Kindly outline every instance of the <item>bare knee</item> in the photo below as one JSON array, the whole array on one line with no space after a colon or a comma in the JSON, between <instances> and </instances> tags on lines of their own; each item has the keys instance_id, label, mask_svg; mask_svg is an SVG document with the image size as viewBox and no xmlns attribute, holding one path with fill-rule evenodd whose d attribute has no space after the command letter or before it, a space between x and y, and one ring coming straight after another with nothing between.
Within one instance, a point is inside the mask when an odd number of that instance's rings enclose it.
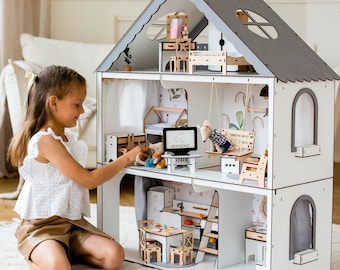
<instances>
[{"instance_id":1,"label":"bare knee","mask_svg":"<svg viewBox=\"0 0 340 270\"><path fill-rule=\"evenodd\" d=\"M109 247L105 250L104 263L104 268L106 269L115 270L119 268L122 264L124 260L125 257L124 250L121 245L116 242L114 242L113 246Z\"/></svg>"},{"instance_id":2,"label":"bare knee","mask_svg":"<svg viewBox=\"0 0 340 270\"><path fill-rule=\"evenodd\" d=\"M71 266L65 251L63 247L58 242L51 240L47 240L38 245L33 251L31 255L30 269L36 269L43 270L41 269L52 270L71 270Z\"/></svg>"}]
</instances>

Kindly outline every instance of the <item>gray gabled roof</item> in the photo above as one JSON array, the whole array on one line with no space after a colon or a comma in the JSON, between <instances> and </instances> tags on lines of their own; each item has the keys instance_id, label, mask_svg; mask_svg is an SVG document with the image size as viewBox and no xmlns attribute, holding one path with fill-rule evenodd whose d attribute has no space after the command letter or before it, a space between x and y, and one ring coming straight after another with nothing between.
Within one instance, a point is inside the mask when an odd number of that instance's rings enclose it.
<instances>
[{"instance_id":1,"label":"gray gabled roof","mask_svg":"<svg viewBox=\"0 0 340 270\"><path fill-rule=\"evenodd\" d=\"M252 64L259 75L275 77L284 82L330 80L339 79L338 75L262 0L183 0L179 1L169 0L153 0L100 65L96 71L108 71L116 68L121 69L123 64L121 53L128 44L133 55L133 65L134 69L158 70L158 45L162 40L148 40L147 35L147 30L158 18L172 12L182 12L188 16L189 30L195 30L194 36L205 26L206 19L214 24L245 58ZM236 11L246 12L251 19L245 24L239 21L236 15Z\"/></svg>"}]
</instances>

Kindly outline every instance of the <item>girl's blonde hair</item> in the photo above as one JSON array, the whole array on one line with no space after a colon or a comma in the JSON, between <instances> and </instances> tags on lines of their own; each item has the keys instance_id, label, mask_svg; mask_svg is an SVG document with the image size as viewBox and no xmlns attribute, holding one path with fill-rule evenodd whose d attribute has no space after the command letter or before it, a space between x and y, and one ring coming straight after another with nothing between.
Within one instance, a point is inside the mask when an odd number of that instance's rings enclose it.
<instances>
[{"instance_id":1,"label":"girl's blonde hair","mask_svg":"<svg viewBox=\"0 0 340 270\"><path fill-rule=\"evenodd\" d=\"M72 88L71 85L86 86L86 82L85 78L75 71L67 67L51 65L45 68L36 77L32 87L28 93L26 108L26 115L22 126L19 132L11 140L8 150L8 158L15 167L22 165L27 152L28 142L33 135L41 129L41 128L51 116L48 101L50 96L54 95L61 99L70 92Z\"/></svg>"}]
</instances>

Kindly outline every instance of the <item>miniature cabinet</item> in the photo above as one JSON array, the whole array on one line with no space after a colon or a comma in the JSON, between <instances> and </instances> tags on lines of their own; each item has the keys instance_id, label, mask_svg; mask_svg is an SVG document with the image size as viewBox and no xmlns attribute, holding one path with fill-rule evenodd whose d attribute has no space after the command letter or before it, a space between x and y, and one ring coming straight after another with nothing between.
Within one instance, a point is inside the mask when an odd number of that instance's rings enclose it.
<instances>
[{"instance_id":1,"label":"miniature cabinet","mask_svg":"<svg viewBox=\"0 0 340 270\"><path fill-rule=\"evenodd\" d=\"M161 186L157 186L155 187L151 187L147 192L147 219L150 219L155 221L156 222L160 222L161 220L161 214L160 212L165 208L172 207L174 198L174 190L171 188ZM163 224L169 224L167 223L160 223Z\"/></svg>"},{"instance_id":2,"label":"miniature cabinet","mask_svg":"<svg viewBox=\"0 0 340 270\"><path fill-rule=\"evenodd\" d=\"M266 150L268 154L264 187L260 187L257 182L246 180L239 184L239 170L226 171L216 170L221 164L220 156L209 158L207 154L207 144L199 141L197 153L202 157L197 159L196 168L193 172L182 168L174 171L160 170L133 166L125 169L97 190L100 199L98 223L100 228L119 239L119 226L118 212L120 179L126 174L136 175L191 185L195 192L217 191L219 196L218 240L221 247L213 263L203 260L192 269L252 269L281 270L292 269L311 270L330 269L331 245L333 158L334 82L340 78L292 31L262 0L242 1L233 0L223 1L191 0L175 1L154 0L127 34L97 69L98 97L97 146L98 166L105 165L105 134L122 131L117 129L133 129L137 132L143 132L143 117L147 109L158 104L159 89L186 88L188 99L188 126L196 126L209 117L214 128L228 128L231 124L238 129L254 131L253 156L258 157ZM189 31L198 32L211 22L232 41L254 68L253 72L214 72L197 70L190 74L183 70L174 72L164 69L165 64L156 57L162 41L146 39L149 25L157 25L157 17L173 9L185 10L188 19ZM254 225L254 197L266 197L265 213L266 241L255 247L247 243L246 230ZM153 56L136 55L136 66L131 73L122 71L122 61L120 54L128 44L133 51L153 52ZM251 25L263 30L261 22L253 21L248 24L249 18L261 18L272 31L265 31L259 35ZM240 9L248 16L248 20L242 22L234 17ZM248 253L257 254L257 247L264 253L253 260L245 259ZM215 106L209 106L212 100L211 91L216 88ZM123 100L128 100L134 107L124 107ZM266 98L261 95L264 88L268 90ZM307 264L302 258L309 258ZM117 99L115 106L110 105ZM243 121L238 121L241 114ZM256 16L250 16L253 11Z\"/></svg>"}]
</instances>

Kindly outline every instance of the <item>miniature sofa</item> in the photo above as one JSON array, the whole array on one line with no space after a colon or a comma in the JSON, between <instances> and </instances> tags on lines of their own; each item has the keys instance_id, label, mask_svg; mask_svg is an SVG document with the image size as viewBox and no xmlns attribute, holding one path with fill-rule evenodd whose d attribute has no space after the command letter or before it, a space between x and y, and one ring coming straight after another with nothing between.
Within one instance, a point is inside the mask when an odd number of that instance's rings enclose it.
<instances>
[{"instance_id":1,"label":"miniature sofa","mask_svg":"<svg viewBox=\"0 0 340 270\"><path fill-rule=\"evenodd\" d=\"M2 70L0 86L0 96L7 98L8 111L13 132L14 134L20 126L24 114L28 80L25 76L26 70L37 73L45 67L49 65L58 65L67 66L75 70L84 76L87 82L87 97L83 105L85 111L81 116L76 127L71 129L78 133L78 138L86 142L89 149L89 155L87 161L86 167L91 169L96 167L96 74L95 70L114 46L113 44L94 44L57 40L33 36L29 34L23 33L20 38L23 60L13 61L9 60L9 64Z\"/></svg>"}]
</instances>

